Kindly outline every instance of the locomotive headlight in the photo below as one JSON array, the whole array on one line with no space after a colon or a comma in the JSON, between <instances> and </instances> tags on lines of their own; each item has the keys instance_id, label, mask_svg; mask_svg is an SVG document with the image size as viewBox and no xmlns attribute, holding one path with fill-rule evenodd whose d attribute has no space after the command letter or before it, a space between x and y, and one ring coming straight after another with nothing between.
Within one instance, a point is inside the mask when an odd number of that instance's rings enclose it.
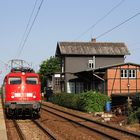
<instances>
[{"instance_id":1,"label":"locomotive headlight","mask_svg":"<svg viewBox=\"0 0 140 140\"><path fill-rule=\"evenodd\" d=\"M35 100L36 96L35 94L37 93L33 93L33 97Z\"/></svg>"},{"instance_id":2,"label":"locomotive headlight","mask_svg":"<svg viewBox=\"0 0 140 140\"><path fill-rule=\"evenodd\" d=\"M13 100L14 96L14 95L12 95L11 97Z\"/></svg>"},{"instance_id":3,"label":"locomotive headlight","mask_svg":"<svg viewBox=\"0 0 140 140\"><path fill-rule=\"evenodd\" d=\"M22 75L25 75L25 72L22 72Z\"/></svg>"},{"instance_id":4,"label":"locomotive headlight","mask_svg":"<svg viewBox=\"0 0 140 140\"><path fill-rule=\"evenodd\" d=\"M33 97L34 98L36 98L35 94Z\"/></svg>"}]
</instances>

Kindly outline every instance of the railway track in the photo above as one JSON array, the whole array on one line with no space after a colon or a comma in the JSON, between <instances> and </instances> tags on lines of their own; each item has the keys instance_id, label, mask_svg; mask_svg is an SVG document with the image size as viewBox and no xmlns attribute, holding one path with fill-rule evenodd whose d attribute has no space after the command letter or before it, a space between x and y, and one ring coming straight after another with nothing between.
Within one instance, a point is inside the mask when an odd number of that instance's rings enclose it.
<instances>
[{"instance_id":1,"label":"railway track","mask_svg":"<svg viewBox=\"0 0 140 140\"><path fill-rule=\"evenodd\" d=\"M93 131L105 138L107 139L122 140L120 139L126 140L124 139L131 140L140 139L140 134L127 130L123 128L119 128L114 126L103 123L90 119L80 116L76 114L71 113L67 111L62 110L54 107L49 106L45 104L42 104L42 105L41 109L48 112L58 116L65 119L69 121L85 128L91 131Z\"/></svg>"},{"instance_id":2,"label":"railway track","mask_svg":"<svg viewBox=\"0 0 140 140\"><path fill-rule=\"evenodd\" d=\"M16 129L20 139L22 140L35 139L37 139L34 137L37 137L41 140L41 139L44 140L42 139L51 140L56 140L55 136L51 133L53 132L51 132L42 126L38 121L34 120L28 120L28 122L27 121L23 123L23 121L19 120L21 121L17 120L13 120L14 125ZM32 134L32 138L29 138L29 136L34 130L33 125L33 123L35 127L36 125L38 130L38 127L41 131L40 130L39 134L35 134L39 136L33 136ZM30 122L30 131L33 131L31 132L30 133L28 128L25 132L25 128L21 125L25 125L25 123L27 123L29 124Z\"/></svg>"},{"instance_id":3,"label":"railway track","mask_svg":"<svg viewBox=\"0 0 140 140\"><path fill-rule=\"evenodd\" d=\"M16 120L13 120L13 122L17 131L18 135L21 140L25 140L25 137L21 129Z\"/></svg>"}]
</instances>

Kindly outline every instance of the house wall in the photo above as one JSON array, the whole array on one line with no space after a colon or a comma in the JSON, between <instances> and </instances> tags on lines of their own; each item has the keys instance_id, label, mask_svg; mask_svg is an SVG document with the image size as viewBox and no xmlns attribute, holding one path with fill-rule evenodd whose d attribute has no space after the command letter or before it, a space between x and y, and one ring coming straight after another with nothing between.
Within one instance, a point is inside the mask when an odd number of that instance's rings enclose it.
<instances>
[{"instance_id":1,"label":"house wall","mask_svg":"<svg viewBox=\"0 0 140 140\"><path fill-rule=\"evenodd\" d=\"M69 88L69 84L72 85L72 84L73 83L75 86L75 93L76 91L76 87L78 83L76 82L80 82L82 81L77 81L77 78L79 77L75 76L74 75L75 72L84 71L87 69L88 69L88 60L92 59L94 57L90 56L66 56L67 57L61 59L64 59L64 70L65 76L64 74L65 91L68 92L70 87ZM72 83L69 83L67 82L72 82ZM73 88L72 86L71 88Z\"/></svg>"},{"instance_id":2,"label":"house wall","mask_svg":"<svg viewBox=\"0 0 140 140\"><path fill-rule=\"evenodd\" d=\"M107 77L106 82L107 80L106 90L109 96L114 95L130 95L138 93L140 93L140 67L132 65L123 65L125 66L120 66L112 68L107 69ZM121 78L121 69L132 69L136 70L136 77L134 78L129 78L131 77L125 78Z\"/></svg>"},{"instance_id":3,"label":"house wall","mask_svg":"<svg viewBox=\"0 0 140 140\"><path fill-rule=\"evenodd\" d=\"M76 72L83 71L87 69L88 67L88 60L93 58L91 57L87 57L89 56L84 57L80 56L81 57L76 57L72 56L74 57L65 57L65 72L72 72L70 73Z\"/></svg>"},{"instance_id":4,"label":"house wall","mask_svg":"<svg viewBox=\"0 0 140 140\"><path fill-rule=\"evenodd\" d=\"M93 56L76 56L78 57L73 56L72 58L72 56L68 57L69 56L65 57L65 73L76 73L74 72L84 71L88 69L88 60L92 60L93 58ZM101 67L114 64L123 63L124 63L124 57L122 56L116 56L118 57L114 56L95 56L95 68ZM71 74L68 75L70 76L67 76L67 80L69 80L75 78L77 78Z\"/></svg>"},{"instance_id":5,"label":"house wall","mask_svg":"<svg viewBox=\"0 0 140 140\"><path fill-rule=\"evenodd\" d=\"M88 70L88 60L93 58L91 57L87 57L89 56L84 57L80 56L81 57L76 57L72 56L74 57L65 57L65 69L64 67L65 71L65 84L70 80L76 79L77 77L76 75L75 77L73 73L86 70L87 68Z\"/></svg>"},{"instance_id":6,"label":"house wall","mask_svg":"<svg viewBox=\"0 0 140 140\"><path fill-rule=\"evenodd\" d=\"M67 83L70 81L74 81L75 83L75 79L78 77L76 75L75 77L73 73L87 70L88 68L88 61L93 59L93 56L89 56L85 55L87 56L66 56L63 58L61 59L64 59L64 69L65 77L64 75L65 83L65 91L67 91ZM101 67L114 64L119 63L123 63L124 61L124 56L95 56L95 68Z\"/></svg>"},{"instance_id":7,"label":"house wall","mask_svg":"<svg viewBox=\"0 0 140 140\"><path fill-rule=\"evenodd\" d=\"M103 67L103 66L107 66L117 64L124 63L124 56L96 56L96 68Z\"/></svg>"}]
</instances>

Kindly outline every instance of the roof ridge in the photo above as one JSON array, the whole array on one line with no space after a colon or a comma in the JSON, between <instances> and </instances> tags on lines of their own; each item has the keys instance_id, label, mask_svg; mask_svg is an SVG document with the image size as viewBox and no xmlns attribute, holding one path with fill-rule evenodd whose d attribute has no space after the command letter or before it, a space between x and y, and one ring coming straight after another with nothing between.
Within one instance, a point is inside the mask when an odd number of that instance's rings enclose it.
<instances>
[{"instance_id":1,"label":"roof ridge","mask_svg":"<svg viewBox=\"0 0 140 140\"><path fill-rule=\"evenodd\" d=\"M58 44L63 43L74 43L72 44L80 43L80 44L84 43L87 44L85 43L96 44L126 44L123 42L75 42L65 41L62 41L58 42Z\"/></svg>"}]
</instances>

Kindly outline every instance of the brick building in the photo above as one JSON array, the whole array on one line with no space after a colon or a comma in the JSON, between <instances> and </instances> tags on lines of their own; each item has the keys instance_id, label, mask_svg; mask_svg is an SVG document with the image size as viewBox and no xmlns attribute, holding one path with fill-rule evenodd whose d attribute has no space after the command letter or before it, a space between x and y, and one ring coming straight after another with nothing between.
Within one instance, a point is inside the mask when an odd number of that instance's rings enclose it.
<instances>
[{"instance_id":1,"label":"brick building","mask_svg":"<svg viewBox=\"0 0 140 140\"><path fill-rule=\"evenodd\" d=\"M102 92L108 95L109 96L132 96L138 94L140 94L140 65L133 63L122 63L120 64L116 64L108 66L101 67L96 69L85 71L74 73L81 79L82 79L85 85L85 87ZM96 81L96 86L93 86L94 84ZM86 78L86 79L84 78L85 76Z\"/></svg>"}]
</instances>

